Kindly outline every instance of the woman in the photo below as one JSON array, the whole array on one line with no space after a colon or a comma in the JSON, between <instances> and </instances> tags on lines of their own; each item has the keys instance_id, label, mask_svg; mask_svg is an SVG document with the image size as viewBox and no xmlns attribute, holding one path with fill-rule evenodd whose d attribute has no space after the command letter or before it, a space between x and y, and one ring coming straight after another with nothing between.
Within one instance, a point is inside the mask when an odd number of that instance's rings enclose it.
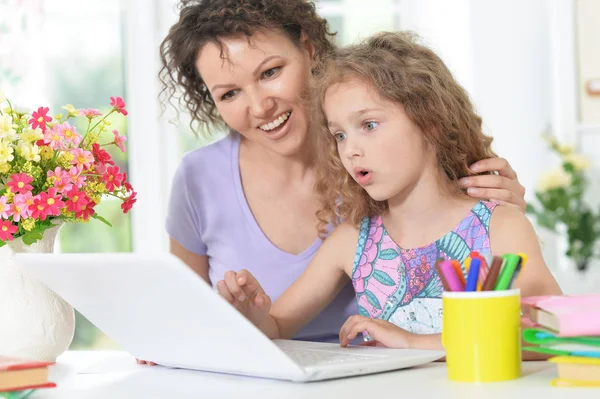
<instances>
[{"instance_id":1,"label":"woman","mask_svg":"<svg viewBox=\"0 0 600 399\"><path fill-rule=\"evenodd\" d=\"M318 233L316 213L320 205L313 191L315 171L307 103L302 101L314 62L333 47L326 21L316 14L314 5L306 0L203 0L182 2L179 19L161 45L163 94L168 100L178 91L184 90L179 100L188 108L195 126L226 126L232 131L225 139L187 154L183 159L174 179L167 222L171 251L209 283L217 283L227 270L248 269L261 283L273 301L300 275L321 243ZM471 196L524 208L524 191L510 165L503 159L493 157L470 167L476 174L461 182ZM340 325L357 309L352 289L349 285L327 309L296 337L318 341L337 340Z\"/></svg>"}]
</instances>

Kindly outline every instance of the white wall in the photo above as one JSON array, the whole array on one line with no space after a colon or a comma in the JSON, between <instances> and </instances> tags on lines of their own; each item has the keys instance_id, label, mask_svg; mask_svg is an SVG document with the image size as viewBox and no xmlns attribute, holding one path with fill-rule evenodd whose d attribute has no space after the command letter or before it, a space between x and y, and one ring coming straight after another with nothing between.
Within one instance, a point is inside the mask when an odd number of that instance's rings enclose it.
<instances>
[{"instance_id":1,"label":"white wall","mask_svg":"<svg viewBox=\"0 0 600 399\"><path fill-rule=\"evenodd\" d=\"M404 0L403 29L415 30L442 57L459 81L469 92L476 107L483 118L485 132L494 137L493 149L501 156L509 160L527 191L526 198L532 200L537 177L553 163L540 135L552 122L552 77L551 60L552 56L550 18L551 3L544 0L503 0ZM546 260L551 266L557 261L552 235L539 230L544 246Z\"/></svg>"}]
</instances>

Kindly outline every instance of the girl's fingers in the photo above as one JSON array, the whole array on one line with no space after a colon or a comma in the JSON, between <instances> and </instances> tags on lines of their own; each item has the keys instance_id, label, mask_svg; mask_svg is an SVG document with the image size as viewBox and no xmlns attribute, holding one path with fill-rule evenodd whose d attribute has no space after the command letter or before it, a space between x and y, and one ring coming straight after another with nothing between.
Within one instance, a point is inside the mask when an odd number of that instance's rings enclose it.
<instances>
[{"instance_id":1,"label":"girl's fingers","mask_svg":"<svg viewBox=\"0 0 600 399\"><path fill-rule=\"evenodd\" d=\"M246 297L242 289L239 285L237 281L237 274L232 271L227 271L224 275L224 280L230 293L236 300L241 302L245 301Z\"/></svg>"},{"instance_id":2,"label":"girl's fingers","mask_svg":"<svg viewBox=\"0 0 600 399\"><path fill-rule=\"evenodd\" d=\"M255 296L254 301L254 305L261 311L267 312L270 310L271 304L271 300L269 296L263 293L260 293Z\"/></svg>"},{"instance_id":3,"label":"girl's fingers","mask_svg":"<svg viewBox=\"0 0 600 399\"><path fill-rule=\"evenodd\" d=\"M229 290L225 281L221 280L217 282L217 290L220 296L222 296L225 300L231 304L235 303L234 302L234 299Z\"/></svg>"},{"instance_id":4,"label":"girl's fingers","mask_svg":"<svg viewBox=\"0 0 600 399\"><path fill-rule=\"evenodd\" d=\"M245 296L249 298L254 298L265 291L257 280L249 271L243 269L238 272L236 277L238 286L242 289Z\"/></svg>"}]
</instances>

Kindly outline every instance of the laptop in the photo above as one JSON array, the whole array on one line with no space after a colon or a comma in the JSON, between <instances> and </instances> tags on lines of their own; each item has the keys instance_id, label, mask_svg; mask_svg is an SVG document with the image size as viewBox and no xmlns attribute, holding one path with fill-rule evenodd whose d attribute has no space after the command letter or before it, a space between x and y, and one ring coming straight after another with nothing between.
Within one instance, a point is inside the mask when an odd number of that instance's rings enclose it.
<instances>
[{"instance_id":1,"label":"laptop","mask_svg":"<svg viewBox=\"0 0 600 399\"><path fill-rule=\"evenodd\" d=\"M123 253L81 254L48 254L25 253L15 255L24 268L44 283L133 356L169 367L304 382L367 374L412 367L434 361L444 356L444 351L410 350L356 346L341 348L339 344L285 340L271 340L259 330L177 257L168 253L156 254Z\"/></svg>"}]
</instances>

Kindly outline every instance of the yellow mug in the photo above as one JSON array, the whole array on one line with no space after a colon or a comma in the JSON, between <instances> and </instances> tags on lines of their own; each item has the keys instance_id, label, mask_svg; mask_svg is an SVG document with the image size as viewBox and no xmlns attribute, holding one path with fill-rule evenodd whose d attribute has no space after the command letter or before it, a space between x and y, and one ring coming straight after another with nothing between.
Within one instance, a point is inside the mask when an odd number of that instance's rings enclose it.
<instances>
[{"instance_id":1,"label":"yellow mug","mask_svg":"<svg viewBox=\"0 0 600 399\"><path fill-rule=\"evenodd\" d=\"M491 382L518 379L521 375L521 335L520 312L520 289L472 292L443 292L443 313L442 342L446 352L446 359L449 379L453 381L468 382Z\"/></svg>"}]
</instances>

